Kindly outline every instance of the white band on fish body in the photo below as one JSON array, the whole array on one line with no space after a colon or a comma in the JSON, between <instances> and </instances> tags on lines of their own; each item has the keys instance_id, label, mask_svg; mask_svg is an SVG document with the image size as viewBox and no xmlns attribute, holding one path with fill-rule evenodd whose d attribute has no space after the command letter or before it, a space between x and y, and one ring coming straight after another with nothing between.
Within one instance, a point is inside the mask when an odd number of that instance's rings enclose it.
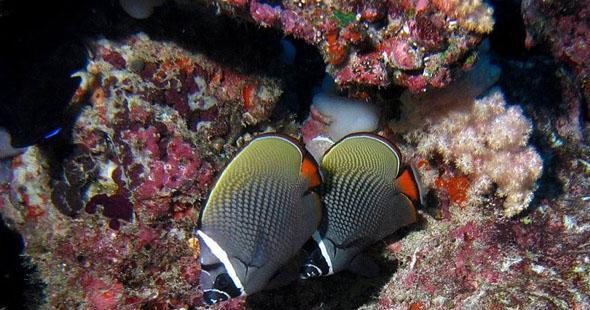
<instances>
[{"instance_id":1,"label":"white band on fish body","mask_svg":"<svg viewBox=\"0 0 590 310\"><path fill-rule=\"evenodd\" d=\"M219 244L203 232L201 230L197 230L197 234L201 237L203 241L211 250L213 255L215 255L222 263L226 269L230 277L238 289L240 290L241 296L245 296L246 293L242 284L235 270L235 269L231 263L227 254L219 245Z\"/></svg>"},{"instance_id":2,"label":"white band on fish body","mask_svg":"<svg viewBox=\"0 0 590 310\"><path fill-rule=\"evenodd\" d=\"M313 238L317 243L320 249L321 253L325 260L328 266L329 271L328 274L329 275L333 274L333 268L331 260L326 247L318 231L317 231L313 234Z\"/></svg>"}]
</instances>

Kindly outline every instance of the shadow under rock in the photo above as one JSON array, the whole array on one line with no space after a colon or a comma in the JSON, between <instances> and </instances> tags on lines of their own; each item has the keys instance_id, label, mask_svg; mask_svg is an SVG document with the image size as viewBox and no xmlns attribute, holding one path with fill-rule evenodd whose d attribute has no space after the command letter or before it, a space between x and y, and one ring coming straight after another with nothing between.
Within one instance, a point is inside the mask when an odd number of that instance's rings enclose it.
<instances>
[{"instance_id":1,"label":"shadow under rock","mask_svg":"<svg viewBox=\"0 0 590 310\"><path fill-rule=\"evenodd\" d=\"M44 298L43 293L44 285L40 279L36 269L28 257L23 256L24 241L22 237L14 231L5 223L5 219L0 216L0 250L2 254L0 257L0 288L0 309L39 309Z\"/></svg>"},{"instance_id":2,"label":"shadow under rock","mask_svg":"<svg viewBox=\"0 0 590 310\"><path fill-rule=\"evenodd\" d=\"M339 273L332 276L298 281L277 289L262 292L247 298L247 308L252 310L273 309L316 309L329 310L336 309L340 310L357 309L370 304L377 303L381 291L390 281L395 272L401 267L400 262L387 253L386 245L402 239L411 232L426 229L427 222L423 216L419 213L417 223L399 230L395 233L365 250L376 262L381 269L379 275L372 278L368 278L345 271Z\"/></svg>"},{"instance_id":3,"label":"shadow under rock","mask_svg":"<svg viewBox=\"0 0 590 310\"><path fill-rule=\"evenodd\" d=\"M301 280L279 289L261 292L248 298L247 303L249 309L356 309L378 298L379 293L381 289L389 280L397 268L397 261L384 260L378 263L382 269L380 275L374 278L365 278L346 271L329 277L318 278L305 281Z\"/></svg>"},{"instance_id":4,"label":"shadow under rock","mask_svg":"<svg viewBox=\"0 0 590 310\"><path fill-rule=\"evenodd\" d=\"M525 217L541 205L540 201L544 199L553 200L560 196L563 192L555 170L558 165L559 158L549 143L547 136L547 130L555 130L553 122L557 117L566 113L559 103L563 101L563 93L559 78L560 66L549 57L538 50L533 50L525 61L510 59L498 59L497 63L502 69L502 78L499 83L509 102L520 103L526 116L533 121L533 131L531 135L531 142L543 159L543 173L537 182L538 186L533 200L525 210L518 217Z\"/></svg>"}]
</instances>

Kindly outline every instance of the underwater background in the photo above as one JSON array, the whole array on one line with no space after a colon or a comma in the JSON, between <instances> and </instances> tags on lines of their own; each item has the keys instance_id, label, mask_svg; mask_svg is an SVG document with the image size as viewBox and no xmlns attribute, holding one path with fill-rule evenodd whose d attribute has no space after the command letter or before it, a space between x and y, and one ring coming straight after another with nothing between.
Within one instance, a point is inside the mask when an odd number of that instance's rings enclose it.
<instances>
[{"instance_id":1,"label":"underwater background","mask_svg":"<svg viewBox=\"0 0 590 310\"><path fill-rule=\"evenodd\" d=\"M211 306L216 309L590 309L590 9L588 1L543 0L304 0L282 1L238 0L178 0L30 1L0 0L0 29L3 40L0 56L0 201L1 227L0 288L0 309L192 309L204 307L200 283L199 244L194 233L199 214L218 175L244 145L261 133L281 133L299 140L317 160L335 142L350 132L371 131L397 144L406 164L414 166L423 186L424 200L416 222L367 249L382 270L378 277L366 278L347 272L328 277L303 281Z\"/></svg>"}]
</instances>

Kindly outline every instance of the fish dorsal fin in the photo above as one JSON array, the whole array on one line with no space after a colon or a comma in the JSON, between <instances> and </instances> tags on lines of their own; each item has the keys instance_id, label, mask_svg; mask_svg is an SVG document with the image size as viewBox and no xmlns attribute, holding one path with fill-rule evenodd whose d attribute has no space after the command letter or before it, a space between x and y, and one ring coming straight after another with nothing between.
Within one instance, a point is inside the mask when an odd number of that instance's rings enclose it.
<instances>
[{"instance_id":1,"label":"fish dorsal fin","mask_svg":"<svg viewBox=\"0 0 590 310\"><path fill-rule=\"evenodd\" d=\"M417 173L412 166L409 166L402 170L402 171L396 180L400 192L407 196L412 202L416 206L420 206L424 204L422 193L421 185Z\"/></svg>"},{"instance_id":2,"label":"fish dorsal fin","mask_svg":"<svg viewBox=\"0 0 590 310\"><path fill-rule=\"evenodd\" d=\"M320 172L318 165L314 159L310 154L306 152L303 157L303 160L301 166L301 173L308 182L308 189L314 188L320 185L321 181L321 177Z\"/></svg>"}]
</instances>

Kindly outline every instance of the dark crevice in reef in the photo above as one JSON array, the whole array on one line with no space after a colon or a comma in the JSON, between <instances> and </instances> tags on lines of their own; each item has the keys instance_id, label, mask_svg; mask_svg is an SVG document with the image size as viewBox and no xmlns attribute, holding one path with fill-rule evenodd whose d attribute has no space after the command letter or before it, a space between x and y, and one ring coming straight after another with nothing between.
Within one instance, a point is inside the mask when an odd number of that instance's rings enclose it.
<instances>
[{"instance_id":1,"label":"dark crevice in reef","mask_svg":"<svg viewBox=\"0 0 590 310\"><path fill-rule=\"evenodd\" d=\"M24 246L22 237L17 233L9 229L6 225L3 218L0 217L0 243L2 246L2 253L0 256L0 288L0 309L37 309L42 302L43 298L42 293L44 287L35 269L27 257L21 256Z\"/></svg>"},{"instance_id":2,"label":"dark crevice in reef","mask_svg":"<svg viewBox=\"0 0 590 310\"><path fill-rule=\"evenodd\" d=\"M249 22L239 22L225 15L216 15L214 7L192 6L177 6L173 1L155 9L153 15L145 20L134 20L133 23L137 26L135 32L142 31L148 34L153 39L167 41L172 41L187 49L203 53L212 59L247 74L261 72L277 76L281 76L282 68L280 61L281 53L281 33L274 29L266 28L261 28Z\"/></svg>"},{"instance_id":3,"label":"dark crevice in reef","mask_svg":"<svg viewBox=\"0 0 590 310\"><path fill-rule=\"evenodd\" d=\"M272 122L275 118L280 119L284 118L284 113L291 113L297 116L297 121L301 122L307 118L314 93L314 90L320 89L325 73L325 66L322 58L318 50L314 47L301 40L288 37L283 39L294 48L295 56L292 63L285 65L285 70L282 77L284 82L283 85L284 92L270 120Z\"/></svg>"},{"instance_id":4,"label":"dark crevice in reef","mask_svg":"<svg viewBox=\"0 0 590 310\"><path fill-rule=\"evenodd\" d=\"M0 51L0 81L5 91L0 93L0 127L6 127L13 137L13 143L19 146L34 144L54 129L64 125L63 113L80 80L69 77L72 73L84 67L92 40L103 37L117 41L137 32L145 32L154 40L172 41L189 50L202 53L221 64L247 74L260 73L283 78L288 71L307 60L302 60L312 47L300 48L301 43L294 40L297 50L304 53L291 68L282 62L281 32L273 29L262 28L245 21L241 22L224 15L216 15L214 8L195 5L181 6L171 2L156 8L152 16L144 20L133 19L124 12L116 0L104 1L87 1L67 0L46 2L5 0L0 7L0 34L6 43ZM304 82L293 88L297 94ZM307 99L305 93L297 103Z\"/></svg>"},{"instance_id":5,"label":"dark crevice in reef","mask_svg":"<svg viewBox=\"0 0 590 310\"><path fill-rule=\"evenodd\" d=\"M494 15L495 23L494 28L490 36L491 48L498 54L505 57L523 57L526 53L525 42L526 32L523 18L521 12L521 0L494 0L490 2L494 5Z\"/></svg>"},{"instance_id":6,"label":"dark crevice in reef","mask_svg":"<svg viewBox=\"0 0 590 310\"><path fill-rule=\"evenodd\" d=\"M396 261L387 261L383 259L377 263L382 270L378 276L373 278L367 278L344 271L331 276L299 281L278 289L260 292L247 298L249 308L254 310L271 309L283 309L287 310L306 309L324 309L328 310L335 309L341 310L356 309L370 302L377 297L379 291L389 280L398 267Z\"/></svg>"},{"instance_id":7,"label":"dark crevice in reef","mask_svg":"<svg viewBox=\"0 0 590 310\"><path fill-rule=\"evenodd\" d=\"M495 23L494 29L490 36L490 47L495 59L495 63L502 68L502 77L498 83L504 92L508 102L519 104L527 117L533 119L533 124L545 124L552 127L551 120L556 115L561 115L565 113L559 103L563 101L562 78L564 68L555 62L549 53L550 49L545 43L541 43L529 49L525 46L526 30L522 16L520 0L493 0ZM531 142L543 158L544 165L542 177L536 182L539 186L535 193L534 199L529 206L519 217L524 217L539 206L542 199L554 199L563 193L560 187L554 184L560 184L554 171L558 165L554 162L557 158L548 144L548 139L543 133L542 129L534 128L531 137Z\"/></svg>"},{"instance_id":8,"label":"dark crevice in reef","mask_svg":"<svg viewBox=\"0 0 590 310\"><path fill-rule=\"evenodd\" d=\"M498 82L504 93L508 102L520 104L525 115L533 120L533 124L545 124L550 127L554 126L551 119L556 115L561 115L565 112L559 108L562 100L562 92L561 83L558 75L561 69L549 56L534 50L529 53L526 60L497 59L497 63L502 69L502 79ZM559 184L555 170L558 165L554 162L557 158L548 144L548 138L540 128L534 128L530 140L543 158L543 174L537 182L539 186L535 193L534 199L525 212L521 213L520 217L524 217L540 205L542 199L554 199L564 192L554 184Z\"/></svg>"}]
</instances>

